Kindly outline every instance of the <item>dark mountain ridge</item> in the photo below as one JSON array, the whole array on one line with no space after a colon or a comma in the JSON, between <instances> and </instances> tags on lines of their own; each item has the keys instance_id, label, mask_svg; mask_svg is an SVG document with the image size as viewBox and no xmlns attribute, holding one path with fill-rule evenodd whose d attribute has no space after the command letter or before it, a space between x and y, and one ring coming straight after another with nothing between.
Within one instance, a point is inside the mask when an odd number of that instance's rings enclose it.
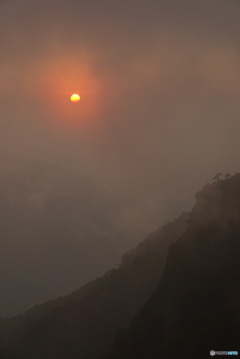
<instances>
[{"instance_id":1,"label":"dark mountain ridge","mask_svg":"<svg viewBox=\"0 0 240 359\"><path fill-rule=\"evenodd\" d=\"M240 311L239 307L240 297L240 175L238 174L228 179L219 181L211 185L207 185L196 195L197 203L191 214L188 228L179 240L171 247L162 278L159 285L141 310L134 318L129 326L117 335L111 353L105 358L112 359L126 358L124 359L181 358L208 358L211 350L220 351L238 351L240 347Z\"/></svg>"},{"instance_id":2,"label":"dark mountain ridge","mask_svg":"<svg viewBox=\"0 0 240 359\"><path fill-rule=\"evenodd\" d=\"M81 172L81 168L77 171L66 169L58 165L29 158L12 158L0 154L0 225L1 231L0 254L0 286L1 290L0 305L0 317L11 316L23 312L28 308L49 299L65 295L84 284L105 273L108 269L116 266L121 260L122 253L132 248L149 233L157 227L155 223L159 223L160 213L151 201L145 205L100 186L97 180L93 181L85 177Z\"/></svg>"},{"instance_id":3,"label":"dark mountain ridge","mask_svg":"<svg viewBox=\"0 0 240 359\"><path fill-rule=\"evenodd\" d=\"M191 213L185 213L176 220L164 226L122 257L122 265L69 295L33 308L21 316L0 320L1 344L0 351L1 359L59 358L64 359L96 359L100 357L108 359L137 358L143 359L160 357L165 358L204 358L209 357L210 350L238 350L240 334L240 313L239 309L240 287L240 174L207 185L195 195L197 202ZM112 340L114 345L109 352Z\"/></svg>"},{"instance_id":4,"label":"dark mountain ridge","mask_svg":"<svg viewBox=\"0 0 240 359\"><path fill-rule=\"evenodd\" d=\"M119 209L119 202L108 192L92 183L82 175L58 166L54 166L35 160L15 160L0 161L0 222L1 232L0 255L0 284L2 292L0 300L0 310L1 316L8 316L14 313L20 313L33 304L41 302L49 298L54 298L69 292L90 280L95 278L99 273L103 273L118 262L120 257L118 245L119 229L115 224ZM18 295L18 302L10 299Z\"/></svg>"},{"instance_id":5,"label":"dark mountain ridge","mask_svg":"<svg viewBox=\"0 0 240 359\"><path fill-rule=\"evenodd\" d=\"M176 241L186 230L188 215L186 212L176 220L164 226L151 235L134 249L125 254L119 267L108 272L102 277L84 286L80 289L65 297L45 303L28 311L23 315L7 319L0 320L2 358L47 358L69 358L94 359L107 352L118 327L127 325L136 312L140 309L157 285L162 273L170 244Z\"/></svg>"}]
</instances>

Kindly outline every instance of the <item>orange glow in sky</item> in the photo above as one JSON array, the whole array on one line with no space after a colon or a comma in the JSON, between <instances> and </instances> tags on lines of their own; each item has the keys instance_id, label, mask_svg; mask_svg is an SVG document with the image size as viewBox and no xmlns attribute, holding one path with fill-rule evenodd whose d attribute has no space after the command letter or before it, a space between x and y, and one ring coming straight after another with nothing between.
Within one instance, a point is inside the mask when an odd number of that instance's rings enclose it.
<instances>
[{"instance_id":1,"label":"orange glow in sky","mask_svg":"<svg viewBox=\"0 0 240 359\"><path fill-rule=\"evenodd\" d=\"M102 80L97 76L93 72L90 65L86 61L81 63L75 61L67 57L56 60L46 61L41 70L39 78L39 89L42 93L42 100L44 103L44 107L48 118L56 124L67 126L94 127L98 126L101 116L103 106L102 91ZM82 106L73 106L73 103L79 103L80 100Z\"/></svg>"}]
</instances>

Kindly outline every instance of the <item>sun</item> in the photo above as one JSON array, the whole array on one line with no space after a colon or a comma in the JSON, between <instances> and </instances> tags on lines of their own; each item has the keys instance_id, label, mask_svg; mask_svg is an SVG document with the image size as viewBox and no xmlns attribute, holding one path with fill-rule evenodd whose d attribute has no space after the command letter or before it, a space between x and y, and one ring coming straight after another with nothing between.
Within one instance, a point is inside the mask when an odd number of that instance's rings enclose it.
<instances>
[{"instance_id":1,"label":"sun","mask_svg":"<svg viewBox=\"0 0 240 359\"><path fill-rule=\"evenodd\" d=\"M70 98L71 101L74 102L79 102L81 98L80 97L78 94L72 94Z\"/></svg>"}]
</instances>

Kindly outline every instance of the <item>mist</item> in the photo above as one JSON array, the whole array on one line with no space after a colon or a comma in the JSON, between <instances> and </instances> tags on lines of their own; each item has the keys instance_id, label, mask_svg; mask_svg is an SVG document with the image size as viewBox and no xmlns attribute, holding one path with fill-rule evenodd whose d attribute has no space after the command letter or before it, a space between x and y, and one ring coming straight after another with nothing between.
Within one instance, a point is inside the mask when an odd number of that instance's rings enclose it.
<instances>
[{"instance_id":1,"label":"mist","mask_svg":"<svg viewBox=\"0 0 240 359\"><path fill-rule=\"evenodd\" d=\"M57 165L77 173L113 196L114 206L120 197L124 202L118 213L116 221L125 235L124 245L107 255L115 258L106 265L117 263L122 251L130 248L158 226L191 208L195 192L220 171L233 174L239 171L239 161L236 155L240 149L238 134L240 130L239 116L240 66L239 25L240 7L237 1L173 1L100 1L51 0L45 1L31 0L0 2L0 108L0 135L1 157L5 162L17 162L21 158ZM70 103L69 96L76 92L81 95L81 101L78 105ZM85 280L95 277L101 265Z\"/></svg>"},{"instance_id":2,"label":"mist","mask_svg":"<svg viewBox=\"0 0 240 359\"><path fill-rule=\"evenodd\" d=\"M199 177L200 183L220 167L233 172L236 168L233 156L237 146L235 135L238 131L237 111L239 107L237 94L240 86L238 31L239 7L235 2L220 1L204 2L183 2L181 7L175 2L133 2L113 4L107 1L99 3L92 1L87 4L81 2L49 1L9 1L1 4L1 130L3 151L46 158L69 156L70 161L102 182L132 192L137 186L141 192L170 192L173 188L181 194L183 183L189 176L195 189ZM68 95L78 88L83 91L82 109L76 114L69 113Z\"/></svg>"}]
</instances>

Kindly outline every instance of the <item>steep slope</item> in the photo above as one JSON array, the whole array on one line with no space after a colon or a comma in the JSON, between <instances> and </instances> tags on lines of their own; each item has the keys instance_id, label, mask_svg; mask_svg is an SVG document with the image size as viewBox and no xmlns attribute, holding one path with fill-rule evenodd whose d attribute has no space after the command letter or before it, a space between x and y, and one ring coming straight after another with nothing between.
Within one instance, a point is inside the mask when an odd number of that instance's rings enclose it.
<instances>
[{"instance_id":1,"label":"steep slope","mask_svg":"<svg viewBox=\"0 0 240 359\"><path fill-rule=\"evenodd\" d=\"M239 307L240 297L240 174L231 178L208 185L196 195L197 203L192 212L188 229L170 250L163 276L159 285L140 312L134 318L130 325L116 337L111 353L105 358L112 359L120 359L189 358L208 358L211 350L220 351L232 351L240 349L240 311Z\"/></svg>"},{"instance_id":2,"label":"steep slope","mask_svg":"<svg viewBox=\"0 0 240 359\"><path fill-rule=\"evenodd\" d=\"M115 332L118 327L126 325L143 304L157 286L163 270L168 251L169 245L179 239L186 229L187 225L188 214L184 214L175 221L166 225L150 236L133 250L124 255L122 263L118 269L114 269L92 282L66 297L46 303L29 311L25 315L0 321L2 359L9 358L14 359L43 358L94 359L107 352L113 339Z\"/></svg>"}]
</instances>

